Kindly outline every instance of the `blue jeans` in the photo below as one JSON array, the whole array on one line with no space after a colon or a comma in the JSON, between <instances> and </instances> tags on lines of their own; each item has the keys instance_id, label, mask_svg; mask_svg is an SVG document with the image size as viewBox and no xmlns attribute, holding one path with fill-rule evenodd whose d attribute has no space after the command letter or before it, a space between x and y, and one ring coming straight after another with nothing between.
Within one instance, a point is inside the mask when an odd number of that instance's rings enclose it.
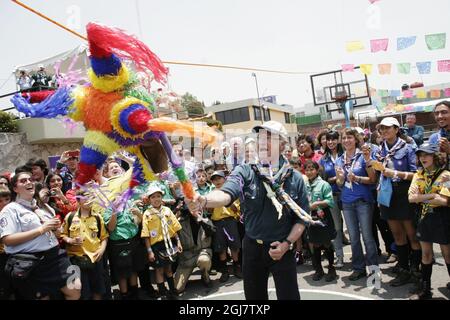
<instances>
[{"instance_id":1,"label":"blue jeans","mask_svg":"<svg viewBox=\"0 0 450 320\"><path fill-rule=\"evenodd\" d=\"M333 196L335 206L332 208L330 208L336 232L336 238L332 241L336 254L337 257L343 257L343 233L342 216L341 211L338 205L339 197L334 195Z\"/></svg>"},{"instance_id":2,"label":"blue jeans","mask_svg":"<svg viewBox=\"0 0 450 320\"><path fill-rule=\"evenodd\" d=\"M378 266L377 248L372 232L372 217L373 213L372 208L372 204L363 200L358 200L352 203L343 203L343 211L346 224L349 232L351 244L352 256L352 267L354 271L365 271L367 265L371 266L374 265ZM363 237L366 252L367 264L365 260L360 237L361 232Z\"/></svg>"}]
</instances>

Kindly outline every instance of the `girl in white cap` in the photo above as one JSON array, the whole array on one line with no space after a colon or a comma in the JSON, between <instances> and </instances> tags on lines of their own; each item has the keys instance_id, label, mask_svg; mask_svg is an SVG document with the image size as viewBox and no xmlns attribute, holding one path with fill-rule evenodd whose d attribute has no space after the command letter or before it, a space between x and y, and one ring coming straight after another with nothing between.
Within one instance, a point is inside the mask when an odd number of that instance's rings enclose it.
<instances>
[{"instance_id":1,"label":"girl in white cap","mask_svg":"<svg viewBox=\"0 0 450 320\"><path fill-rule=\"evenodd\" d=\"M415 171L416 171L416 156L413 147L407 142L405 137L400 130L400 125L396 118L392 117L386 117L380 123L379 130L383 138L380 148L376 155L378 161L374 161L370 164L376 170L380 172L380 183L378 201L382 218L387 221L392 232L397 249L398 258L400 269L395 279L390 282L390 285L395 287L404 285L411 282L411 276L418 276L418 269L420 264L421 250L420 245L416 237L415 222L415 209L413 205L406 205L408 202L408 190ZM408 239L411 246L411 263L410 265Z\"/></svg>"}]
</instances>

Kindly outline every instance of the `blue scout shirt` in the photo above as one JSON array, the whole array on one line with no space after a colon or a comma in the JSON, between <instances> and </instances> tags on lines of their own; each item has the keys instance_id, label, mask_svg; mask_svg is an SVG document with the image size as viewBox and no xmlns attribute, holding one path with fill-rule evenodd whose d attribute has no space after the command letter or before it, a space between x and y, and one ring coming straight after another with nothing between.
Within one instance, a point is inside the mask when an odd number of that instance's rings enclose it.
<instances>
[{"instance_id":1,"label":"blue scout shirt","mask_svg":"<svg viewBox=\"0 0 450 320\"><path fill-rule=\"evenodd\" d=\"M288 236L294 224L303 222L295 214L284 207L282 217L278 221L278 214L270 199L266 195L267 193L261 180L255 173L249 164L241 164L235 168L221 189L230 195L233 203L243 192L245 206L243 210L245 232L248 237L255 240L261 240L265 242L282 241ZM308 202L306 187L301 174L293 170L291 175L286 178L283 187L286 193L302 208L309 213L309 200ZM284 164L284 159L279 161L281 162L280 167ZM241 190L241 182L243 185Z\"/></svg>"},{"instance_id":2,"label":"blue scout shirt","mask_svg":"<svg viewBox=\"0 0 450 320\"><path fill-rule=\"evenodd\" d=\"M354 182L350 184L347 180L347 175L350 170L357 176L363 177L367 177L366 162L361 152L357 149L355 154L346 166L345 163L345 153L339 157L336 161L336 165L344 169L345 178L345 182L341 189L341 201L344 203L352 203L358 200L364 200L368 202L373 202L372 189L372 185L365 184Z\"/></svg>"},{"instance_id":3,"label":"blue scout shirt","mask_svg":"<svg viewBox=\"0 0 450 320\"><path fill-rule=\"evenodd\" d=\"M339 154L336 159L332 159L332 155L327 153L319 160L319 165L324 168L323 169L324 172L327 179L332 178L336 176L335 166L335 162L339 156ZM340 190L339 186L335 183L330 183L332 190L333 194L339 193L341 191Z\"/></svg>"},{"instance_id":4,"label":"blue scout shirt","mask_svg":"<svg viewBox=\"0 0 450 320\"><path fill-rule=\"evenodd\" d=\"M394 149L397 144L402 144L403 146L397 150L395 152L392 156L388 157L387 163L383 162L387 168L392 169L399 171L413 172L417 171L416 160L416 155L413 146L409 144L398 138L397 139L393 147ZM383 159L388 153L387 144L383 142L377 156L381 156ZM404 181L399 178L396 179L392 178L393 183L394 182Z\"/></svg>"}]
</instances>

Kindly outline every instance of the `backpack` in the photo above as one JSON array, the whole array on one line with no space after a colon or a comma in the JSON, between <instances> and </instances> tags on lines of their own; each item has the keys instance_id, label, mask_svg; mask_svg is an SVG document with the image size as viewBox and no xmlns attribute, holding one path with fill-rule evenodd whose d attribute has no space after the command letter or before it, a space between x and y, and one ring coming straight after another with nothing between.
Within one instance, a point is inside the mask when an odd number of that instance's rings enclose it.
<instances>
[{"instance_id":1,"label":"backpack","mask_svg":"<svg viewBox=\"0 0 450 320\"><path fill-rule=\"evenodd\" d=\"M95 217L97 223L98 233L97 231L97 236L100 240L101 232L101 225L100 216L96 214L92 215ZM69 214L68 221L68 229L70 233L70 227L72 223L74 217L77 212L73 212Z\"/></svg>"}]
</instances>

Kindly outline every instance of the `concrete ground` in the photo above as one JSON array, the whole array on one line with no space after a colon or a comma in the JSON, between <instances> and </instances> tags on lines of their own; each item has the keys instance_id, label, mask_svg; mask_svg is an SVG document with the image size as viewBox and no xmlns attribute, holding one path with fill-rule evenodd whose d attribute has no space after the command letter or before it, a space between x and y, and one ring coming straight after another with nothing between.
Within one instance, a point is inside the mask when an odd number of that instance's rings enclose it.
<instances>
[{"instance_id":1,"label":"concrete ground","mask_svg":"<svg viewBox=\"0 0 450 320\"><path fill-rule=\"evenodd\" d=\"M413 284L408 284L401 287L392 287L387 283L395 277L391 270L395 264L386 264L384 255L379 257L379 261L381 272L381 284L380 289L374 289L367 287L367 279L365 278L352 282L347 279L351 273L351 250L350 246L344 246L345 262L344 268L337 270L338 279L329 283L323 279L319 281L313 281L312 278L314 271L310 262L297 267L298 282L300 290L301 298L305 300L380 300L407 299L410 295L409 290ZM197 270L191 277L185 291L180 297L180 299L187 300L195 299L208 300L239 300L244 299L243 286L242 280L238 279L231 275L227 283L219 283L220 273L210 277L213 281L213 287L208 289L203 286L201 281L199 272ZM433 267L432 284L433 299L446 300L450 300L450 292L445 286L450 280L445 263L441 254L439 246L436 244L434 248L436 263ZM270 299L276 299L273 279L269 278L269 295ZM325 260L322 263L324 267L327 263ZM327 272L326 268L323 269Z\"/></svg>"}]
</instances>

